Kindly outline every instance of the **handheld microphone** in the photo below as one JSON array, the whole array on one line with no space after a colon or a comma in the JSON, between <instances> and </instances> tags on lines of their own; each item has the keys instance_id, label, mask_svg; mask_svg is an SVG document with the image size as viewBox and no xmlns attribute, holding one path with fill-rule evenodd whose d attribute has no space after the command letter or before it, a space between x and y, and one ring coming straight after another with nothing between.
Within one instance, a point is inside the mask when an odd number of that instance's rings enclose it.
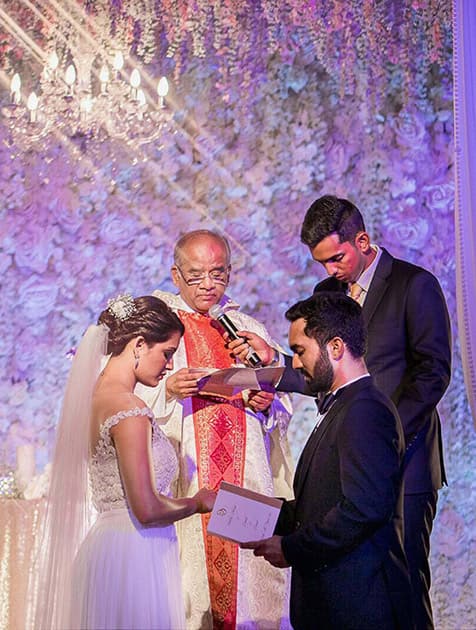
<instances>
[{"instance_id":1,"label":"handheld microphone","mask_svg":"<svg viewBox=\"0 0 476 630\"><path fill-rule=\"evenodd\" d=\"M235 325L218 304L214 304L208 311L210 317L218 321L223 327L229 335L232 340L239 339L244 339L237 334L238 330ZM249 351L246 358L253 368L262 367L262 362L257 353L250 347Z\"/></svg>"}]
</instances>

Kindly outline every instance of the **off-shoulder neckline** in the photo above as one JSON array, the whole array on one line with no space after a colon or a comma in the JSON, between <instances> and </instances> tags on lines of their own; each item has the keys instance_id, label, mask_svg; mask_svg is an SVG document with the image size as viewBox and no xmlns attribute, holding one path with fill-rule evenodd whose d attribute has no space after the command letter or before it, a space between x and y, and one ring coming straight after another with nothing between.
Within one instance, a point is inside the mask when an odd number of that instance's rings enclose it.
<instances>
[{"instance_id":1,"label":"off-shoulder neckline","mask_svg":"<svg viewBox=\"0 0 476 630\"><path fill-rule=\"evenodd\" d=\"M100 428L112 419L131 416L146 415L151 418L155 417L153 412L151 408L147 406L141 407L137 406L130 409L126 409L119 411L112 415L105 418L104 421L100 423Z\"/></svg>"}]
</instances>

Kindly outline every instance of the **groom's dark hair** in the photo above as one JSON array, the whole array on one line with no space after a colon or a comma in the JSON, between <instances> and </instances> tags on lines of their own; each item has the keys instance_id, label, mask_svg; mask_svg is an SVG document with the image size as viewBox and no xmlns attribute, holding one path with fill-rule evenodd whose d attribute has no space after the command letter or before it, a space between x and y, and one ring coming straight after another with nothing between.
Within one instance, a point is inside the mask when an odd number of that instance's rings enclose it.
<instances>
[{"instance_id":1,"label":"groom's dark hair","mask_svg":"<svg viewBox=\"0 0 476 630\"><path fill-rule=\"evenodd\" d=\"M315 293L309 298L298 302L288 309L285 315L288 320L292 322L302 318L306 322L304 331L307 336L316 340L320 348L324 348L329 341L335 337L341 338L354 358L362 357L365 353L367 336L361 308L357 302L343 293L335 291L321 291Z\"/></svg>"}]
</instances>

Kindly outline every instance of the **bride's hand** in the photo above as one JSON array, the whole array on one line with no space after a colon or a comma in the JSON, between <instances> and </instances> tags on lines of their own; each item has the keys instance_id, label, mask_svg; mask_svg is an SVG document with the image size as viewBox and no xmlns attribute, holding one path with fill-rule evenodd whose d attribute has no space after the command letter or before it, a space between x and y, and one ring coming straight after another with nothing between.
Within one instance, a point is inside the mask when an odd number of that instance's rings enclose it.
<instances>
[{"instance_id":1,"label":"bride's hand","mask_svg":"<svg viewBox=\"0 0 476 630\"><path fill-rule=\"evenodd\" d=\"M202 376L208 373L207 370L203 370L187 368L182 368L167 378L166 383L167 398L170 399L173 395L177 398L181 399L198 394L197 380Z\"/></svg>"},{"instance_id":2,"label":"bride's hand","mask_svg":"<svg viewBox=\"0 0 476 630\"><path fill-rule=\"evenodd\" d=\"M206 513L210 512L213 508L216 498L216 491L206 488L202 488L193 496L197 503L197 513Z\"/></svg>"}]
</instances>

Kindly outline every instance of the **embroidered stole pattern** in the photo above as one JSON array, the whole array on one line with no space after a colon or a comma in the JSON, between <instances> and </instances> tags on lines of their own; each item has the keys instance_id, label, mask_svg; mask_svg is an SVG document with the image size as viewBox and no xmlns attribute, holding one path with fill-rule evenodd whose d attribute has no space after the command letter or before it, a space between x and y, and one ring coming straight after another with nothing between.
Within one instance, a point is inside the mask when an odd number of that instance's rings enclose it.
<instances>
[{"instance_id":1,"label":"embroidered stole pattern","mask_svg":"<svg viewBox=\"0 0 476 630\"><path fill-rule=\"evenodd\" d=\"M243 480L246 433L246 420L242 395L228 399L213 397L192 397L192 404L195 438L199 487L207 486L213 488L218 488L222 480L242 486ZM207 535L206 530L210 515L202 515L202 522L210 596L214 629L222 630L236 628L238 563L238 544ZM210 367L223 369L233 366L234 362L225 346L219 324L209 317L201 314L178 311L179 316L185 327L184 341L187 355L187 364L191 367Z\"/></svg>"}]
</instances>

